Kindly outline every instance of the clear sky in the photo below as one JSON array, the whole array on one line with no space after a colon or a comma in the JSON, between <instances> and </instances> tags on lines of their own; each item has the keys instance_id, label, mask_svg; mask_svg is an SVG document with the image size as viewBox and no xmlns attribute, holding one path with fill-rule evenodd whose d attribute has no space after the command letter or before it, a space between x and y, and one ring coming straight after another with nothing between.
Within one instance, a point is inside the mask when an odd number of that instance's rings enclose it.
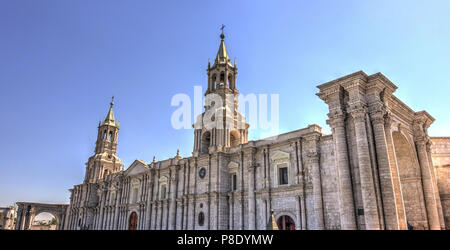
<instances>
[{"instance_id":1,"label":"clear sky","mask_svg":"<svg viewBox=\"0 0 450 250\"><path fill-rule=\"evenodd\" d=\"M176 108L170 105L171 99L178 92L193 96L193 85L206 85L206 70L208 59L214 60L219 44L220 25L225 23L226 43L232 58L236 57L239 71L237 85L241 93L277 93L280 98L280 133L295 130L316 122L327 134L330 130L326 124L327 106L316 96L318 84L361 70L369 74L381 72L400 88L394 94L416 111L426 110L437 119L428 131L432 136L449 136L450 78L450 1L394 1L390 0L364 1L231 1L129 1L31 0L27 1L0 1L0 206L9 205L17 201L30 201L63 203L68 202L70 187L83 181L86 160L93 154L98 122L106 116L111 96L115 96L115 115L120 124L118 154L127 168L137 158L150 163L154 155L160 160L175 156L178 147L182 156L190 156L193 148L193 130L174 130L169 119ZM249 139L258 139L257 133L251 131Z\"/></svg>"}]
</instances>

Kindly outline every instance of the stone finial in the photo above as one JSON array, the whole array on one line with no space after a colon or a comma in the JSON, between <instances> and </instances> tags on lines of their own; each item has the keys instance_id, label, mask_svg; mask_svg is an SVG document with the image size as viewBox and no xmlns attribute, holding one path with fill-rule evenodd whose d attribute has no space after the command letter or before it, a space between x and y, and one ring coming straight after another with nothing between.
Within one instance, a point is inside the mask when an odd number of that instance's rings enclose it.
<instances>
[{"instance_id":1,"label":"stone finial","mask_svg":"<svg viewBox=\"0 0 450 250\"><path fill-rule=\"evenodd\" d=\"M153 159L152 163L156 163L156 156L154 156Z\"/></svg>"},{"instance_id":2,"label":"stone finial","mask_svg":"<svg viewBox=\"0 0 450 250\"><path fill-rule=\"evenodd\" d=\"M178 150L177 148L177 153L175 158L180 159L181 159L180 152L179 148Z\"/></svg>"},{"instance_id":3,"label":"stone finial","mask_svg":"<svg viewBox=\"0 0 450 250\"><path fill-rule=\"evenodd\" d=\"M269 230L279 230L278 226L276 222L274 214L274 210L272 208L271 210L271 215L268 227Z\"/></svg>"}]
</instances>

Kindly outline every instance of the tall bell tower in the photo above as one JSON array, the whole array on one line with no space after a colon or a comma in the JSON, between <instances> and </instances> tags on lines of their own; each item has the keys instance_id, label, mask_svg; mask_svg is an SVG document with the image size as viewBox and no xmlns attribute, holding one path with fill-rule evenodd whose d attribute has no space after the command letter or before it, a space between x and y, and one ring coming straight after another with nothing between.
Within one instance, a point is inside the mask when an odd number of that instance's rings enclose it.
<instances>
[{"instance_id":1,"label":"tall bell tower","mask_svg":"<svg viewBox=\"0 0 450 250\"><path fill-rule=\"evenodd\" d=\"M106 117L103 122L99 122L98 129L98 133L97 137L95 151L94 149L95 154L91 156L86 164L86 169L85 182L95 182L98 180L103 178L109 174L115 173L120 171L122 165L120 159L116 156L117 148L119 125L117 121L115 120L113 110L114 98L113 96L108 113Z\"/></svg>"},{"instance_id":2,"label":"tall bell tower","mask_svg":"<svg viewBox=\"0 0 450 250\"><path fill-rule=\"evenodd\" d=\"M224 25L222 25L222 32L220 36L221 41L213 65L208 60L208 66L207 70L208 82L207 89L205 93L205 105L204 103L205 112L198 116L194 128L194 148L193 155L196 156L212 153L216 151L223 151L225 148L234 147L248 142L248 132L249 124L247 124L245 116L238 112L238 99L239 93L236 87L237 69L236 60L232 64L226 49L225 41L225 34L223 33Z\"/></svg>"}]
</instances>

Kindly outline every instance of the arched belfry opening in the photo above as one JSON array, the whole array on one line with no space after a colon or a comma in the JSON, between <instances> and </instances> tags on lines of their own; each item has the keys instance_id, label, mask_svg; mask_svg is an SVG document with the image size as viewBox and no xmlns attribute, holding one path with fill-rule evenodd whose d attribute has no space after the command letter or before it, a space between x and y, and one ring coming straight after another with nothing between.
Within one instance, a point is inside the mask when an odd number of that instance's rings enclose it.
<instances>
[{"instance_id":1,"label":"arched belfry opening","mask_svg":"<svg viewBox=\"0 0 450 250\"><path fill-rule=\"evenodd\" d=\"M215 89L216 87L216 79L217 81L216 77L217 79L216 74L215 74L211 77L212 85L212 89Z\"/></svg>"},{"instance_id":2,"label":"arched belfry opening","mask_svg":"<svg viewBox=\"0 0 450 250\"><path fill-rule=\"evenodd\" d=\"M226 73L222 72L221 71L220 76L219 86L223 87L227 87L227 85L225 83L225 74Z\"/></svg>"},{"instance_id":3,"label":"arched belfry opening","mask_svg":"<svg viewBox=\"0 0 450 250\"><path fill-rule=\"evenodd\" d=\"M240 143L240 135L239 131L235 130L234 130L230 132L230 146L233 147L238 146Z\"/></svg>"},{"instance_id":4,"label":"arched belfry opening","mask_svg":"<svg viewBox=\"0 0 450 250\"><path fill-rule=\"evenodd\" d=\"M402 193L406 215L407 222L415 229L426 229L427 221L425 210L424 198L420 172L420 168L414 154L413 146L412 146L401 132L395 131L392 135L395 150L395 154L399 173Z\"/></svg>"},{"instance_id":5,"label":"arched belfry opening","mask_svg":"<svg viewBox=\"0 0 450 250\"><path fill-rule=\"evenodd\" d=\"M209 153L209 147L211 143L211 133L209 131L205 131L202 136L201 147L201 152L205 154Z\"/></svg>"}]
</instances>

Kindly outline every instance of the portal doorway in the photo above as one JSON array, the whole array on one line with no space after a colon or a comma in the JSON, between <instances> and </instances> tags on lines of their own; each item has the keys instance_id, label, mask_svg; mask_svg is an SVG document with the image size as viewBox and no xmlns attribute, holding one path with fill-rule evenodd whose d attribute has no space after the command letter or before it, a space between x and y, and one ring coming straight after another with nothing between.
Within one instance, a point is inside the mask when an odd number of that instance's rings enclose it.
<instances>
[{"instance_id":1,"label":"portal doorway","mask_svg":"<svg viewBox=\"0 0 450 250\"><path fill-rule=\"evenodd\" d=\"M129 219L129 230L135 230L137 229L137 225L138 217L136 212L132 212Z\"/></svg>"},{"instance_id":2,"label":"portal doorway","mask_svg":"<svg viewBox=\"0 0 450 250\"><path fill-rule=\"evenodd\" d=\"M295 230L295 225L294 221L291 217L287 215L282 215L284 216L279 217L277 221L277 225L280 230Z\"/></svg>"}]
</instances>

